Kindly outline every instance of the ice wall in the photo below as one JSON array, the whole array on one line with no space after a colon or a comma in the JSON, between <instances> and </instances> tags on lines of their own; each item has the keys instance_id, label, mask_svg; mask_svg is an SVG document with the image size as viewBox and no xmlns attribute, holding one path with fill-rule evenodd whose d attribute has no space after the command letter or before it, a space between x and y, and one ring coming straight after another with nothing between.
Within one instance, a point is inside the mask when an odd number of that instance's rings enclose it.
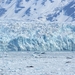
<instances>
[{"instance_id":1,"label":"ice wall","mask_svg":"<svg viewBox=\"0 0 75 75\"><path fill-rule=\"evenodd\" d=\"M3 21L4 20L0 21L0 51L75 51L75 23L54 23L38 22L34 21L30 22L19 21L11 20L7 20Z\"/></svg>"}]
</instances>

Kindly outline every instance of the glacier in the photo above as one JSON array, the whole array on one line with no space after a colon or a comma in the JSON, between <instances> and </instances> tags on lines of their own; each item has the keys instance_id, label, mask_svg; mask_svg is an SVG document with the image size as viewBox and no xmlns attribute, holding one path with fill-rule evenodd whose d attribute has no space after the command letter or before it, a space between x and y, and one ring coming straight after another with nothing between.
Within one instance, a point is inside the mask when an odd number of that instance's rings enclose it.
<instances>
[{"instance_id":1,"label":"glacier","mask_svg":"<svg viewBox=\"0 0 75 75\"><path fill-rule=\"evenodd\" d=\"M64 23L57 23L57 22L55 23L51 22L53 23L47 22L34 21L30 21L26 22L28 21L10 20L0 20L0 51L75 51L75 23L70 22L66 23L62 22Z\"/></svg>"}]
</instances>

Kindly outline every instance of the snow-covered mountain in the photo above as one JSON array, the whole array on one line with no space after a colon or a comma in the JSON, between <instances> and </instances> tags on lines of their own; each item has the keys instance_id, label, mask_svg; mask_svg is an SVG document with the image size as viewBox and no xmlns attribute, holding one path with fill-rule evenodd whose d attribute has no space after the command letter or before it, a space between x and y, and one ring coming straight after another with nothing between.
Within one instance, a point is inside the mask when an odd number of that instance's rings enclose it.
<instances>
[{"instance_id":1,"label":"snow-covered mountain","mask_svg":"<svg viewBox=\"0 0 75 75\"><path fill-rule=\"evenodd\" d=\"M75 21L75 0L0 0L0 19L14 19L29 20L38 20L43 21L58 22L71 22Z\"/></svg>"}]
</instances>

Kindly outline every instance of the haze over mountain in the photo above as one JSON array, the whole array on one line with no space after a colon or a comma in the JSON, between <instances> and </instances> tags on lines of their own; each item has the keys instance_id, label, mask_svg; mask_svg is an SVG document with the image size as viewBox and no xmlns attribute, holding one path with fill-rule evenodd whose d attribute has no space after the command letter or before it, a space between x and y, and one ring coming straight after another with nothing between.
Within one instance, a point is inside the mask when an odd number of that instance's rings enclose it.
<instances>
[{"instance_id":1,"label":"haze over mountain","mask_svg":"<svg viewBox=\"0 0 75 75\"><path fill-rule=\"evenodd\" d=\"M75 0L0 0L0 19L15 19L19 20L17 19L21 20L19 19L24 20L38 20L43 21L58 22L74 22L75 20Z\"/></svg>"}]
</instances>

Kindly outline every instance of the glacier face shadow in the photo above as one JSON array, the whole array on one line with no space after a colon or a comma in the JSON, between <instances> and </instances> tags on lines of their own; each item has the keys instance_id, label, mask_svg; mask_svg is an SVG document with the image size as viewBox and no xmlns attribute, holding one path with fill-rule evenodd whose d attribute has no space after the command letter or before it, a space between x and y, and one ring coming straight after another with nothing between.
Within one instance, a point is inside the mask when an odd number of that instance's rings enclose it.
<instances>
[{"instance_id":1,"label":"glacier face shadow","mask_svg":"<svg viewBox=\"0 0 75 75\"><path fill-rule=\"evenodd\" d=\"M6 21L0 21L0 29L1 27L0 32L0 51L75 51L75 24L73 23L50 23L34 22L36 21L31 22L17 21L12 20L8 20Z\"/></svg>"}]
</instances>

